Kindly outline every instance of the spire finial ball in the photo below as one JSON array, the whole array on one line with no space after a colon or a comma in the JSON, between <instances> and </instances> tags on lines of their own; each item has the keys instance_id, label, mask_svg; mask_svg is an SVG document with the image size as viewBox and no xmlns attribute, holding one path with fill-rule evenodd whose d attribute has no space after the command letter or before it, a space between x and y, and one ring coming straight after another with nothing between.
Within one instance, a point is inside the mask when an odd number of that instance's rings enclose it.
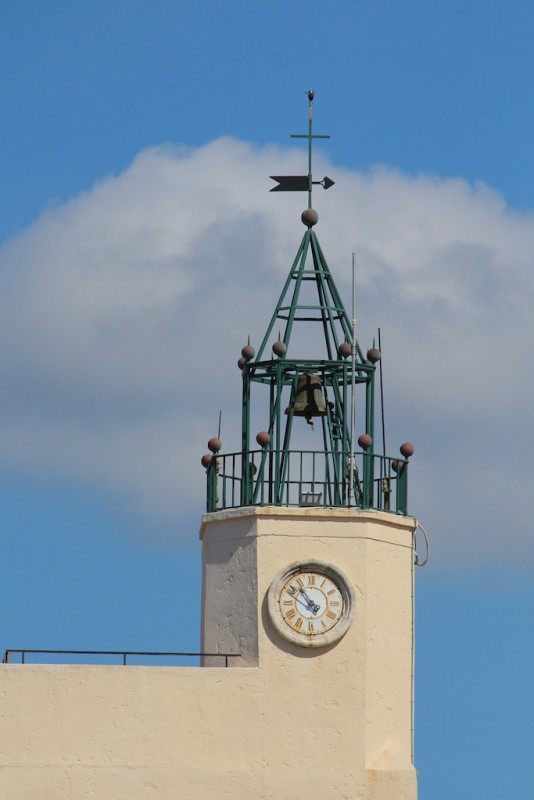
<instances>
[{"instance_id":1,"label":"spire finial ball","mask_svg":"<svg viewBox=\"0 0 534 800\"><path fill-rule=\"evenodd\" d=\"M381 357L381 353L380 352L377 348L373 347L368 350L367 355L367 359L372 363L370 364L374 364L379 361Z\"/></svg>"},{"instance_id":2,"label":"spire finial ball","mask_svg":"<svg viewBox=\"0 0 534 800\"><path fill-rule=\"evenodd\" d=\"M415 449L413 445L409 442L404 442L400 447L400 451L403 456L407 459L411 457L414 453Z\"/></svg>"},{"instance_id":3,"label":"spire finial ball","mask_svg":"<svg viewBox=\"0 0 534 800\"><path fill-rule=\"evenodd\" d=\"M250 344L246 344L242 349L241 353L243 358L247 360L248 361L254 357L255 355L255 349Z\"/></svg>"},{"instance_id":4,"label":"spire finial ball","mask_svg":"<svg viewBox=\"0 0 534 800\"><path fill-rule=\"evenodd\" d=\"M301 217L303 224L310 228L317 224L319 217L318 212L312 208L308 208L303 211Z\"/></svg>"},{"instance_id":5,"label":"spire finial ball","mask_svg":"<svg viewBox=\"0 0 534 800\"><path fill-rule=\"evenodd\" d=\"M368 434L364 433L359 436L358 441L359 446L364 450L366 450L371 446L372 442L372 437Z\"/></svg>"},{"instance_id":6,"label":"spire finial ball","mask_svg":"<svg viewBox=\"0 0 534 800\"><path fill-rule=\"evenodd\" d=\"M270 444L271 438L269 433L265 431L261 431L257 434L256 439L257 443L262 447L266 447Z\"/></svg>"},{"instance_id":7,"label":"spire finial ball","mask_svg":"<svg viewBox=\"0 0 534 800\"><path fill-rule=\"evenodd\" d=\"M285 355L287 348L284 342L279 340L273 344L272 349L276 356L281 357Z\"/></svg>"},{"instance_id":8,"label":"spire finial ball","mask_svg":"<svg viewBox=\"0 0 534 800\"><path fill-rule=\"evenodd\" d=\"M208 448L212 453L216 453L221 450L222 445L221 440L217 437L212 437L208 442Z\"/></svg>"}]
</instances>

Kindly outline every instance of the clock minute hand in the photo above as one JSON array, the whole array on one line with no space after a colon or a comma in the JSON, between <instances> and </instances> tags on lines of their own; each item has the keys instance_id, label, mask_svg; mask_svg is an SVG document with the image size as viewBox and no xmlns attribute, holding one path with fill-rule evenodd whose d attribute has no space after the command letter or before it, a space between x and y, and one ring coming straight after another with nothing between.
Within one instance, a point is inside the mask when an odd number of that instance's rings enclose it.
<instances>
[{"instance_id":1,"label":"clock minute hand","mask_svg":"<svg viewBox=\"0 0 534 800\"><path fill-rule=\"evenodd\" d=\"M299 587L299 592L303 595L309 606L310 606L314 613L315 613L320 610L320 606L314 603L310 598L307 593L304 589Z\"/></svg>"}]
</instances>

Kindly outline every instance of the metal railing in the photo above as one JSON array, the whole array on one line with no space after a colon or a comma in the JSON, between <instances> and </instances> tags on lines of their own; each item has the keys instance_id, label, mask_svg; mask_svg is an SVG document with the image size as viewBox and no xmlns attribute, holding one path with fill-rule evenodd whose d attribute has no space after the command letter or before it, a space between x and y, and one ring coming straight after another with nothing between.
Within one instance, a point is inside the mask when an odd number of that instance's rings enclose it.
<instances>
[{"instance_id":1,"label":"metal railing","mask_svg":"<svg viewBox=\"0 0 534 800\"><path fill-rule=\"evenodd\" d=\"M386 511L407 515L407 485L408 461L364 452L355 454L352 491L350 484L350 455L342 451L279 451L263 449L243 453L217 454L213 457L207 470L207 511L214 511L244 506L265 505L300 507L314 506L327 507L351 507Z\"/></svg>"},{"instance_id":2,"label":"metal railing","mask_svg":"<svg viewBox=\"0 0 534 800\"><path fill-rule=\"evenodd\" d=\"M199 658L213 658L224 659L224 666L229 667L229 659L235 658L239 658L241 654L217 653L166 652L146 651L122 651L94 650L61 650L29 649L10 649L6 650L2 660L2 664L15 663L23 664L27 663L27 655L79 656L96 656L119 657L122 659L122 665L127 665L127 657L134 657ZM10 659L13 654L20 654L20 661L14 662ZM55 661L50 663L88 663L77 661Z\"/></svg>"}]
</instances>

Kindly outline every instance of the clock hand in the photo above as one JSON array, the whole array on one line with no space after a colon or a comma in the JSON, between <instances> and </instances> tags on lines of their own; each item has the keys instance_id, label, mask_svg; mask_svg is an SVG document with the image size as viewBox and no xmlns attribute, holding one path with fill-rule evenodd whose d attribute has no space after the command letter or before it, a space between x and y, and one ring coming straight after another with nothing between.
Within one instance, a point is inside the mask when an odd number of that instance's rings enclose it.
<instances>
[{"instance_id":1,"label":"clock hand","mask_svg":"<svg viewBox=\"0 0 534 800\"><path fill-rule=\"evenodd\" d=\"M312 611L315 613L320 610L320 606L314 603L310 598L307 593L303 588L299 588L299 592L303 595Z\"/></svg>"},{"instance_id":2,"label":"clock hand","mask_svg":"<svg viewBox=\"0 0 534 800\"><path fill-rule=\"evenodd\" d=\"M316 613L320 610L320 606L314 603L310 598L307 593L304 589L300 587L291 585L290 588L295 594L299 593L305 598L307 606L315 613Z\"/></svg>"},{"instance_id":3,"label":"clock hand","mask_svg":"<svg viewBox=\"0 0 534 800\"><path fill-rule=\"evenodd\" d=\"M290 588L296 597L296 599L298 599L298 595L299 593L303 595L306 601L307 606L311 607L313 605L310 600L305 591L299 587L291 585Z\"/></svg>"}]
</instances>

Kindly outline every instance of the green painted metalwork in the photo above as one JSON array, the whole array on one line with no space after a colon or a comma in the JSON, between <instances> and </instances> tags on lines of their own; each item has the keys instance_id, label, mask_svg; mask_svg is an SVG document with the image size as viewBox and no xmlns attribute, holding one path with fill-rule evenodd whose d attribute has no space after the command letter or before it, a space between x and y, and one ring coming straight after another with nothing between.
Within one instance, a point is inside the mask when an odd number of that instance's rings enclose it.
<instances>
[{"instance_id":1,"label":"green painted metalwork","mask_svg":"<svg viewBox=\"0 0 534 800\"><path fill-rule=\"evenodd\" d=\"M241 452L228 455L216 454L208 468L208 511L249 505L362 507L407 514L407 461L395 460L373 453L375 366L367 360L354 336L352 322L346 311L313 227L317 220L311 206L312 188L312 141L317 138L312 131L312 109L313 93L309 91L309 132L297 138L308 138L308 212L303 212L303 221L307 226L257 354L242 365L242 435ZM319 427L320 448L299 444L315 424ZM351 403L355 391L361 429L351 431ZM372 441L364 452L354 452L354 439L363 433L368 434ZM251 440L260 430L268 434L268 443L259 448ZM270 352L276 333L279 337L276 354ZM307 389L299 391L299 382L305 375ZM319 392L320 406L309 399ZM256 402L256 394L262 395L262 401Z\"/></svg>"},{"instance_id":2,"label":"green painted metalwork","mask_svg":"<svg viewBox=\"0 0 534 800\"><path fill-rule=\"evenodd\" d=\"M287 468L282 481L275 482L271 459L276 453L265 447L250 451L216 455L207 471L209 488L207 510L213 511L250 505L272 505L294 507L349 507L349 486L347 473L338 477L327 472L327 467L334 454L323 450L285 450ZM408 461L393 459L380 455L358 452L356 456L356 468L354 476L354 507L386 511L407 515L407 487ZM243 463L247 468L250 502L244 502ZM350 453L346 451L340 454L342 463L347 464ZM275 487L278 493L276 498L274 492Z\"/></svg>"}]
</instances>

